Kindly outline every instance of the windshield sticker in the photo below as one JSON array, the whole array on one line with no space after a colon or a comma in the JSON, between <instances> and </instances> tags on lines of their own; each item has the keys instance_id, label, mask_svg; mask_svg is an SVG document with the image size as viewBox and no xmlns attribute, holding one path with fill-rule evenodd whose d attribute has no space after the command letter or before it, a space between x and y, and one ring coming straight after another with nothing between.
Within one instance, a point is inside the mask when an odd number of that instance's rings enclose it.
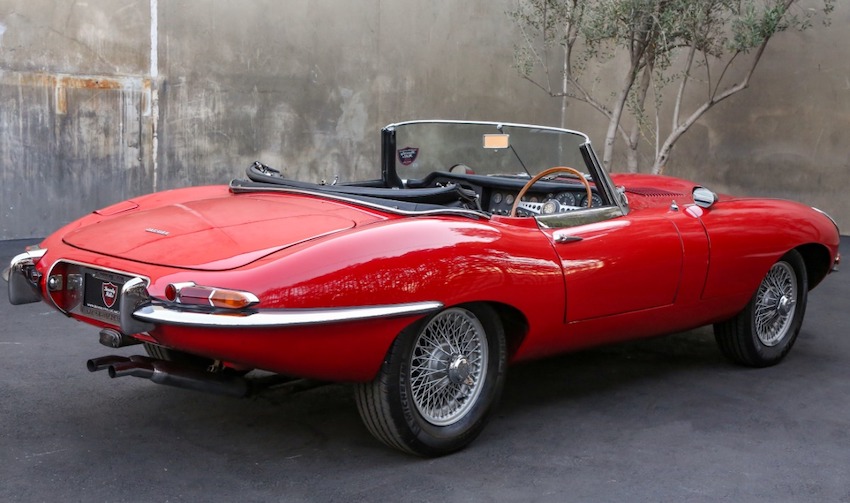
<instances>
[{"instance_id":1,"label":"windshield sticker","mask_svg":"<svg viewBox=\"0 0 850 503\"><path fill-rule=\"evenodd\" d=\"M416 159L418 155L419 148L410 147L406 147L398 150L398 158L401 164L405 166L411 165Z\"/></svg>"}]
</instances>

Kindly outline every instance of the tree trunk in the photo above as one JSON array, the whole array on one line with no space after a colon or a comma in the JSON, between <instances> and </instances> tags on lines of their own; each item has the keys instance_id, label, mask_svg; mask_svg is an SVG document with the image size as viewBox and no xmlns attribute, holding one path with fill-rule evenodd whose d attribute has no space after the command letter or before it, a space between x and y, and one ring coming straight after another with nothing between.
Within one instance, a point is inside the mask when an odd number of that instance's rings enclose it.
<instances>
[{"instance_id":1,"label":"tree trunk","mask_svg":"<svg viewBox=\"0 0 850 503\"><path fill-rule=\"evenodd\" d=\"M635 114L635 121L632 127L628 140L627 161L628 171L632 173L639 172L638 148L640 140L641 117ZM644 67L637 90L636 97L636 109L642 112L645 111L645 101L648 89L650 85L653 68L651 64Z\"/></svg>"},{"instance_id":2,"label":"tree trunk","mask_svg":"<svg viewBox=\"0 0 850 503\"><path fill-rule=\"evenodd\" d=\"M616 136L627 98L635 79L635 65L633 64L628 73L618 96L611 114L605 140L603 154L603 165L606 170L611 170L611 164Z\"/></svg>"},{"instance_id":3,"label":"tree trunk","mask_svg":"<svg viewBox=\"0 0 850 503\"><path fill-rule=\"evenodd\" d=\"M562 72L561 104L560 119L560 126L562 129L566 128L566 118L569 96L568 98L570 71L570 56L571 46L567 45L563 51L564 54Z\"/></svg>"}]
</instances>

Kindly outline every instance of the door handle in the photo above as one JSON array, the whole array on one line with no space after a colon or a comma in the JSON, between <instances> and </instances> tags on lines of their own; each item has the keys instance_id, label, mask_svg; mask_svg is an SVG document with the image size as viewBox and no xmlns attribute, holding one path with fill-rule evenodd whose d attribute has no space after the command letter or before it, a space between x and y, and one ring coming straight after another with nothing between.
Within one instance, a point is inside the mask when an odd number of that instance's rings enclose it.
<instances>
[{"instance_id":1,"label":"door handle","mask_svg":"<svg viewBox=\"0 0 850 503\"><path fill-rule=\"evenodd\" d=\"M579 241L581 241L583 238L579 236L575 236L569 235L565 233L559 233L554 235L554 241L561 244Z\"/></svg>"}]
</instances>

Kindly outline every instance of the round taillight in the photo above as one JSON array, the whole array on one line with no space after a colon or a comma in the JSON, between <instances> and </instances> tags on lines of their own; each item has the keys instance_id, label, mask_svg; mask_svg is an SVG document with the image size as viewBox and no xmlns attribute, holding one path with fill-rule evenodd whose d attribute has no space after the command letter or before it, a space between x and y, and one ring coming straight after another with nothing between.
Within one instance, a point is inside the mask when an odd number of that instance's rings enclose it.
<instances>
[{"instance_id":1,"label":"round taillight","mask_svg":"<svg viewBox=\"0 0 850 503\"><path fill-rule=\"evenodd\" d=\"M173 284L168 284L165 289L165 294L167 301L173 302L176 300L178 291L177 287Z\"/></svg>"}]
</instances>

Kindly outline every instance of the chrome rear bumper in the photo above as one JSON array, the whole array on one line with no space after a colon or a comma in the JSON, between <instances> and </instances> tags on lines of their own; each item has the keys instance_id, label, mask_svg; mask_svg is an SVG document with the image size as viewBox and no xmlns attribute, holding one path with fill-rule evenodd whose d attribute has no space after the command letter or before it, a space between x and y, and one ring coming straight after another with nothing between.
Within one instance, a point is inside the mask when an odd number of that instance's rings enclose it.
<instances>
[{"instance_id":1,"label":"chrome rear bumper","mask_svg":"<svg viewBox=\"0 0 850 503\"><path fill-rule=\"evenodd\" d=\"M3 270L3 278L8 282L8 290L9 300L12 305L18 305L37 302L41 300L42 298L39 286L41 275L35 268L35 264L47 253L47 249L38 249L25 252L16 256L11 260L9 268Z\"/></svg>"}]
</instances>

